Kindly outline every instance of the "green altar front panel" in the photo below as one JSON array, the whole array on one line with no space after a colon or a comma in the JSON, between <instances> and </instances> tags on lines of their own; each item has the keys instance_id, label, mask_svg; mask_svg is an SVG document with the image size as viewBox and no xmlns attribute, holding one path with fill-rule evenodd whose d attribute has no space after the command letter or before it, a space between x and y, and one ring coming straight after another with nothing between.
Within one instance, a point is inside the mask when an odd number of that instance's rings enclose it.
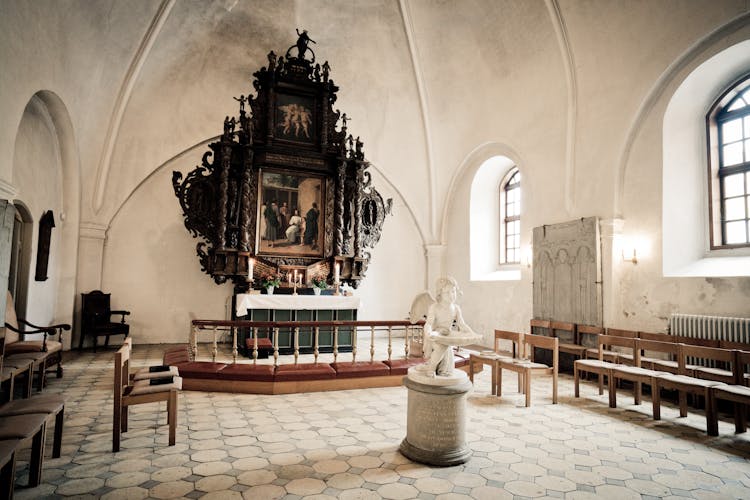
<instances>
[{"instance_id":1,"label":"green altar front panel","mask_svg":"<svg viewBox=\"0 0 750 500\"><path fill-rule=\"evenodd\" d=\"M309 348L314 349L314 328L310 327L305 327L303 328L299 328L299 333L298 335L300 348ZM314 311L308 310L295 310L296 321L314 321Z\"/></svg>"},{"instance_id":2,"label":"green altar front panel","mask_svg":"<svg viewBox=\"0 0 750 500\"><path fill-rule=\"evenodd\" d=\"M333 328L329 327L319 327L319 346L322 348L332 349L333 343ZM316 321L332 321L336 318L333 310L316 310Z\"/></svg>"},{"instance_id":3,"label":"green altar front panel","mask_svg":"<svg viewBox=\"0 0 750 500\"><path fill-rule=\"evenodd\" d=\"M345 346L349 351L351 348L354 329L353 327L339 327L338 332L338 343L340 348ZM336 320L343 321L352 321L356 320L356 311L352 310L337 310L335 312Z\"/></svg>"},{"instance_id":4,"label":"green altar front panel","mask_svg":"<svg viewBox=\"0 0 750 500\"><path fill-rule=\"evenodd\" d=\"M278 328L278 345L279 349L293 349L293 329L289 327ZM273 316L272 321L294 321L294 315L292 310L272 310Z\"/></svg>"}]
</instances>

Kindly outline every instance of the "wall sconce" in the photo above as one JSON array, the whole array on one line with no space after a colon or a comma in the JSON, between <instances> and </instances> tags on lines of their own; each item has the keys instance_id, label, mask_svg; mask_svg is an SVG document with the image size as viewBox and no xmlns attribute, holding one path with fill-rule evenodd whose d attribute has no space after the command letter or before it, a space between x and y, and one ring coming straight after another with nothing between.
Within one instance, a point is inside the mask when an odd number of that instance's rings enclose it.
<instances>
[{"instance_id":1,"label":"wall sconce","mask_svg":"<svg viewBox=\"0 0 750 500\"><path fill-rule=\"evenodd\" d=\"M527 268L531 268L533 259L533 253L531 245L528 245L523 248L523 253L522 262Z\"/></svg>"},{"instance_id":2,"label":"wall sconce","mask_svg":"<svg viewBox=\"0 0 750 500\"><path fill-rule=\"evenodd\" d=\"M637 252L635 246L631 245L632 246L623 246L622 255L623 261L627 262L631 262L636 265L638 261L637 258Z\"/></svg>"}]
</instances>

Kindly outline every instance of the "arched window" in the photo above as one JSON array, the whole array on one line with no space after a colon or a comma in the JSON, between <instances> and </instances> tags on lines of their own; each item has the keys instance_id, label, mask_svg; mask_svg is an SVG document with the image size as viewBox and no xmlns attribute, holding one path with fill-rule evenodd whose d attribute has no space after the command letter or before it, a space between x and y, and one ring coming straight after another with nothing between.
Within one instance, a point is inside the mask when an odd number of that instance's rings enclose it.
<instances>
[{"instance_id":1,"label":"arched window","mask_svg":"<svg viewBox=\"0 0 750 500\"><path fill-rule=\"evenodd\" d=\"M501 185L500 194L501 222L500 263L509 264L516 264L520 262L521 255L520 246L521 183L521 178L520 171L514 167L506 176Z\"/></svg>"},{"instance_id":2,"label":"arched window","mask_svg":"<svg viewBox=\"0 0 750 500\"><path fill-rule=\"evenodd\" d=\"M750 74L726 90L715 103L707 117L710 156L709 205L711 228L711 248L726 248L750 246Z\"/></svg>"}]
</instances>

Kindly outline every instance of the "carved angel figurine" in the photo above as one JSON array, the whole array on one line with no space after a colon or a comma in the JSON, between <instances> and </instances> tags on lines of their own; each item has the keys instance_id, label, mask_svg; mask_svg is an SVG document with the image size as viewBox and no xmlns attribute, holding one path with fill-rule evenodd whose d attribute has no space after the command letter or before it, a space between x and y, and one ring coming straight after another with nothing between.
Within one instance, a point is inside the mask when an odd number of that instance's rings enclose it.
<instances>
[{"instance_id":1,"label":"carved angel figurine","mask_svg":"<svg viewBox=\"0 0 750 500\"><path fill-rule=\"evenodd\" d=\"M471 335L476 335L464 321L460 308L456 303L457 296L459 291L457 281L451 277L441 277L436 281L437 300L433 299L429 292L424 292L416 297L412 304L410 319L414 323L426 315L426 321L423 329L424 347L424 354L428 361L416 367L417 370L432 378L436 375L445 376L450 376L454 369L453 349L449 342L435 341L435 337L449 337L459 332Z\"/></svg>"}]
</instances>

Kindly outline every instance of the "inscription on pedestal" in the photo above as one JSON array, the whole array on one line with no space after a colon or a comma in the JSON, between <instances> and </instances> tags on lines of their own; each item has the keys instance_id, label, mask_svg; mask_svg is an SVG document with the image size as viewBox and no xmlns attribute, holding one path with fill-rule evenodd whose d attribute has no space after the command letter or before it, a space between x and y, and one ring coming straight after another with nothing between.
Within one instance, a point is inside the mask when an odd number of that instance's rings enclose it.
<instances>
[{"instance_id":1,"label":"inscription on pedestal","mask_svg":"<svg viewBox=\"0 0 750 500\"><path fill-rule=\"evenodd\" d=\"M458 408L457 403L461 403L462 396L444 395L438 398L431 394L427 394L411 391L409 395L408 408L407 435L410 442L414 445L426 450L442 451L455 449L464 445L464 427L463 408Z\"/></svg>"},{"instance_id":2,"label":"inscription on pedestal","mask_svg":"<svg viewBox=\"0 0 750 500\"><path fill-rule=\"evenodd\" d=\"M435 465L446 466L465 463L472 455L466 445L466 421L465 398L472 385L467 381L453 386L431 386L412 381L406 377L405 382L408 392L407 436L402 443L400 449L403 454L414 461Z\"/></svg>"}]
</instances>

